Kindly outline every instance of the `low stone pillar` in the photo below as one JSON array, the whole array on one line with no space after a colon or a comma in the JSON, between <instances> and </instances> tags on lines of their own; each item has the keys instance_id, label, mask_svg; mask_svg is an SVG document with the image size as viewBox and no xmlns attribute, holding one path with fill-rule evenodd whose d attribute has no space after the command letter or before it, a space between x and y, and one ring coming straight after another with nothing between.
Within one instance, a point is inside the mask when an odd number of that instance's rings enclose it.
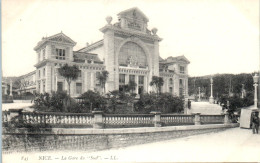
<instances>
[{"instance_id":1,"label":"low stone pillar","mask_svg":"<svg viewBox=\"0 0 260 163\"><path fill-rule=\"evenodd\" d=\"M9 113L10 113L8 118L8 122L12 121L17 122L22 122L23 121L22 110L24 109L9 109Z\"/></svg>"},{"instance_id":2,"label":"low stone pillar","mask_svg":"<svg viewBox=\"0 0 260 163\"><path fill-rule=\"evenodd\" d=\"M201 121L200 114L202 113L194 113L194 124L197 125L201 125Z\"/></svg>"},{"instance_id":3,"label":"low stone pillar","mask_svg":"<svg viewBox=\"0 0 260 163\"><path fill-rule=\"evenodd\" d=\"M103 117L103 112L101 111L92 111L92 112L94 115L93 128L96 129L100 129L104 128Z\"/></svg>"},{"instance_id":4,"label":"low stone pillar","mask_svg":"<svg viewBox=\"0 0 260 163\"><path fill-rule=\"evenodd\" d=\"M161 112L156 111L153 111L149 113L154 115L153 121L154 123L154 127L161 127L162 126L161 121Z\"/></svg>"},{"instance_id":5,"label":"low stone pillar","mask_svg":"<svg viewBox=\"0 0 260 163\"><path fill-rule=\"evenodd\" d=\"M230 113L226 112L224 114L224 124L226 125L230 124L229 114Z\"/></svg>"}]
</instances>

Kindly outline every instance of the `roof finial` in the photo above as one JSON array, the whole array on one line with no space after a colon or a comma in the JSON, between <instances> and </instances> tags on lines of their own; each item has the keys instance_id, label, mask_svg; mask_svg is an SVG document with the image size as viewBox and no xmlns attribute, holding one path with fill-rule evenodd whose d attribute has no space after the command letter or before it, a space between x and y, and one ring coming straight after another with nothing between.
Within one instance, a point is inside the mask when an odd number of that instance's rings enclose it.
<instances>
[{"instance_id":1,"label":"roof finial","mask_svg":"<svg viewBox=\"0 0 260 163\"><path fill-rule=\"evenodd\" d=\"M64 33L62 31L61 29L61 33Z\"/></svg>"}]
</instances>

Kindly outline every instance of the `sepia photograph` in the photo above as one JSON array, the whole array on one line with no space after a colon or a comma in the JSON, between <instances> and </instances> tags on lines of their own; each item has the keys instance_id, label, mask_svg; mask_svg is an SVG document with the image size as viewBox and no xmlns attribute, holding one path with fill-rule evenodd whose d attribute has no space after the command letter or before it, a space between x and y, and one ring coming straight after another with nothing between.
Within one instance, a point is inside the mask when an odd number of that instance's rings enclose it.
<instances>
[{"instance_id":1,"label":"sepia photograph","mask_svg":"<svg viewBox=\"0 0 260 163\"><path fill-rule=\"evenodd\" d=\"M259 29L260 21L260 0L113 0L1 0L1 66L2 97L1 158L3 163L47 163L128 162L260 162L260 135L259 131L260 93L260 41Z\"/></svg>"}]
</instances>

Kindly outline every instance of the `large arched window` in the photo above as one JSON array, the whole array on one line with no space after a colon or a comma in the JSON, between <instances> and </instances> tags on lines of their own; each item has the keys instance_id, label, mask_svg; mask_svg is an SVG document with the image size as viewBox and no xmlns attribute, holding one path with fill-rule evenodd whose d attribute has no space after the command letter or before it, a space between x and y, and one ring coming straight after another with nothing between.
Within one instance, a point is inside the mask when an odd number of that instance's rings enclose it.
<instances>
[{"instance_id":1,"label":"large arched window","mask_svg":"<svg viewBox=\"0 0 260 163\"><path fill-rule=\"evenodd\" d=\"M119 65L124 65L126 66L130 64L131 65L139 66L144 67L148 66L147 65L147 59L144 50L137 44L133 42L127 42L122 46L120 50L118 59L119 61Z\"/></svg>"}]
</instances>

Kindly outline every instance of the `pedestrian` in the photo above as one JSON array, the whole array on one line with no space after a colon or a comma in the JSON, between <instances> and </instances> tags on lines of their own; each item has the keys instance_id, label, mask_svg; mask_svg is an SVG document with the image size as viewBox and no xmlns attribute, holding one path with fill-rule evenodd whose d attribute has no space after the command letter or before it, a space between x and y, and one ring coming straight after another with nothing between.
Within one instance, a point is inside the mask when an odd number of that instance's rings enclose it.
<instances>
[{"instance_id":1,"label":"pedestrian","mask_svg":"<svg viewBox=\"0 0 260 163\"><path fill-rule=\"evenodd\" d=\"M191 102L192 101L188 100L188 109L191 109Z\"/></svg>"},{"instance_id":2,"label":"pedestrian","mask_svg":"<svg viewBox=\"0 0 260 163\"><path fill-rule=\"evenodd\" d=\"M258 112L253 112L252 119L252 130L254 135L255 133L258 134L259 126L259 119Z\"/></svg>"}]
</instances>

